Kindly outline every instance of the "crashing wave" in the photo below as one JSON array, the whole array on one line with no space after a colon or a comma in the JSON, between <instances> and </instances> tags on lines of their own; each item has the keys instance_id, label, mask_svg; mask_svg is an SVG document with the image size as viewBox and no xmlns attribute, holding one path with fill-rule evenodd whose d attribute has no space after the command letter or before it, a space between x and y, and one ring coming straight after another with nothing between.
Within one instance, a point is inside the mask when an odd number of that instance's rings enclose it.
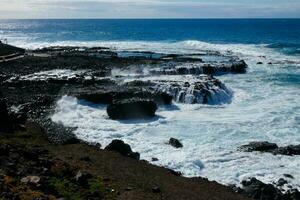
<instances>
[{"instance_id":1,"label":"crashing wave","mask_svg":"<svg viewBox=\"0 0 300 200\"><path fill-rule=\"evenodd\" d=\"M180 82L160 83L153 87L156 92L162 92L170 94L176 102L180 103L193 104L202 104L217 105L221 104L230 103L233 95L233 92L217 79L212 77L203 75L198 77L198 80L194 82Z\"/></svg>"}]
</instances>

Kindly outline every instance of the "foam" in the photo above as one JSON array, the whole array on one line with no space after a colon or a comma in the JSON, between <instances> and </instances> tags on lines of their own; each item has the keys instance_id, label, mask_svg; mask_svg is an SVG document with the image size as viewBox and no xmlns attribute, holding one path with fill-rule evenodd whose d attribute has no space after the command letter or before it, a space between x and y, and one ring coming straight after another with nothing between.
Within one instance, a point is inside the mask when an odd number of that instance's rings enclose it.
<instances>
[{"instance_id":1,"label":"foam","mask_svg":"<svg viewBox=\"0 0 300 200\"><path fill-rule=\"evenodd\" d=\"M186 177L201 176L226 184L239 184L242 180L253 176L267 183L275 182L285 174L292 174L296 178L288 181L293 187L300 188L300 161L299 156L292 157L284 156L274 156L270 154L249 153L237 152L237 148L251 141L265 141L275 142L281 146L300 143L299 135L300 131L299 120L300 111L299 102L300 96L299 85L300 69L299 65L300 61L297 57L283 55L262 45L229 44L225 45L211 44L198 41L186 41L174 43L151 42L113 42L91 43L83 45L95 45L111 47L121 50L141 50L165 53L197 53L205 50L218 51L245 59L249 67L247 74L234 75L230 74L218 77L226 86L234 91L234 96L231 104L213 106L176 104L172 107L163 107L157 112L158 116L154 121L115 121L109 120L105 109L105 105L91 106L85 102L81 102L72 97L64 97L58 101L56 111L52 118L56 122L60 122L67 126L78 127L75 133L81 139L92 142L99 142L104 146L114 139L121 139L130 144L135 151L141 152L141 158L152 162L151 157L157 157L160 161L152 163L181 171ZM171 81L178 81L193 80L193 76L150 76L139 79L155 81L167 79ZM180 139L184 146L182 149L177 150L165 144L171 136ZM137 78L129 71L124 81L130 81ZM264 65L257 65L257 61L262 61ZM277 64L268 66L269 61ZM294 79L288 78L293 75Z\"/></svg>"}]
</instances>

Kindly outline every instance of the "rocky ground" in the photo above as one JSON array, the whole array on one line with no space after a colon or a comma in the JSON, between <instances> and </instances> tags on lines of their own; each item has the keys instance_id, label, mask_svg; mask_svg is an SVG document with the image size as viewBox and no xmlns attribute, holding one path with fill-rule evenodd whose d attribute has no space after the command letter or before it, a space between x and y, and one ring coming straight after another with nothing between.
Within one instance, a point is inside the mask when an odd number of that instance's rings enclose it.
<instances>
[{"instance_id":1,"label":"rocky ground","mask_svg":"<svg viewBox=\"0 0 300 200\"><path fill-rule=\"evenodd\" d=\"M94 103L108 104L107 111L110 119L146 118L153 117L157 108L162 105L170 104L174 101L189 104L215 104L230 103L232 96L232 91L215 77L227 73L246 73L247 64L242 60L215 52L205 52L197 54L166 54L150 52L135 52L117 51L105 48L59 47L53 47L26 52L26 57L0 63L0 183L0 199L55 199L59 198L70 199L245 199L249 197L257 199L299 199L299 192L295 190L284 194L274 186L264 184L255 179L243 183L244 188L229 188L201 178L188 179L180 176L180 172L176 172L151 165L144 161L139 161L139 152L132 152L130 146L120 141L114 141L103 150L99 148L102 144L86 144L78 140L73 134L71 129L52 122L49 117L54 111L55 102L64 95L70 95ZM171 138L169 144L180 149L182 145L176 138ZM240 192L243 196L236 194Z\"/></svg>"}]
</instances>

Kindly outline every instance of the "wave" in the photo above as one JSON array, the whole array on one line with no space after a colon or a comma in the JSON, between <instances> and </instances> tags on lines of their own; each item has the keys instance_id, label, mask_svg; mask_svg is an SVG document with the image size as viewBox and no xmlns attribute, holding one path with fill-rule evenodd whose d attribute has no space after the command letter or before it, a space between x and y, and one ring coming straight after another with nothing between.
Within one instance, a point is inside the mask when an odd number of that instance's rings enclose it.
<instances>
[{"instance_id":1,"label":"wave","mask_svg":"<svg viewBox=\"0 0 300 200\"><path fill-rule=\"evenodd\" d=\"M107 47L119 51L150 51L160 53L206 53L210 51L217 52L227 55L234 55L245 58L255 58L260 61L271 62L280 62L285 61L292 62L296 64L300 64L300 60L297 56L300 52L300 47L296 44L224 44L210 43L197 40L188 40L175 42L167 41L97 41L78 41L74 40L50 42L45 41L37 42L33 40L25 40L23 37L18 39L11 44L28 49L35 49L52 46L66 46L103 47Z\"/></svg>"},{"instance_id":2,"label":"wave","mask_svg":"<svg viewBox=\"0 0 300 200\"><path fill-rule=\"evenodd\" d=\"M287 55L300 55L300 44L298 43L275 43L273 44L267 45L268 49L269 48L275 49Z\"/></svg>"}]
</instances>

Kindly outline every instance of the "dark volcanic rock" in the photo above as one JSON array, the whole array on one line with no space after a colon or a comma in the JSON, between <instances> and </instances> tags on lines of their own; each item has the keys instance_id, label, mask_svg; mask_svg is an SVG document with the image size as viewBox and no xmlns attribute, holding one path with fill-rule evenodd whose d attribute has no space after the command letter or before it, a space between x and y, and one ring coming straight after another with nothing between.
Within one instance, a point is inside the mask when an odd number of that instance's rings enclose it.
<instances>
[{"instance_id":1,"label":"dark volcanic rock","mask_svg":"<svg viewBox=\"0 0 300 200\"><path fill-rule=\"evenodd\" d=\"M270 184L266 184L260 181L255 178L251 178L250 180L246 180L242 182L243 187L242 189L238 189L238 193L240 193L248 197L259 200L299 200L300 198L300 194L298 190L292 190L285 192L287 193L282 193L279 189L274 186Z\"/></svg>"},{"instance_id":2,"label":"dark volcanic rock","mask_svg":"<svg viewBox=\"0 0 300 200\"><path fill-rule=\"evenodd\" d=\"M238 149L240 150L248 152L251 152L255 151L272 153L276 155L278 154L283 155L292 156L296 155L300 155L300 145L291 145L284 147L278 147L278 145L274 143L264 142L251 142L251 143L242 146Z\"/></svg>"},{"instance_id":3,"label":"dark volcanic rock","mask_svg":"<svg viewBox=\"0 0 300 200\"><path fill-rule=\"evenodd\" d=\"M278 154L291 156L296 155L300 155L300 145L291 145L284 147L280 147L275 150L274 153L274 154Z\"/></svg>"},{"instance_id":4,"label":"dark volcanic rock","mask_svg":"<svg viewBox=\"0 0 300 200\"><path fill-rule=\"evenodd\" d=\"M176 148L182 148L183 146L179 140L174 138L170 138L169 143L170 145Z\"/></svg>"},{"instance_id":5,"label":"dark volcanic rock","mask_svg":"<svg viewBox=\"0 0 300 200\"><path fill-rule=\"evenodd\" d=\"M272 151L278 148L277 144L273 143L265 142L251 142L248 144L240 147L241 150L251 152L253 151L268 152Z\"/></svg>"},{"instance_id":6,"label":"dark volcanic rock","mask_svg":"<svg viewBox=\"0 0 300 200\"><path fill-rule=\"evenodd\" d=\"M168 105L172 103L172 101L173 97L170 95L164 92L158 91L153 91L148 87L152 86L152 84L144 83L146 84L141 86L131 85L127 85L121 86L111 85L111 87L91 89L87 89L86 91L78 91L78 95L77 93L78 98L86 100L90 102L100 104L98 103L106 104L110 104L114 102L115 101L126 99L137 98L141 98L150 100L154 101L158 104L163 105Z\"/></svg>"},{"instance_id":7,"label":"dark volcanic rock","mask_svg":"<svg viewBox=\"0 0 300 200\"><path fill-rule=\"evenodd\" d=\"M131 147L127 144L120 140L113 140L106 148L105 146L105 150L111 151L115 151L119 153L124 156L129 157L134 159L139 160L140 156L139 153L135 152L132 152L132 151Z\"/></svg>"},{"instance_id":8,"label":"dark volcanic rock","mask_svg":"<svg viewBox=\"0 0 300 200\"><path fill-rule=\"evenodd\" d=\"M233 61L231 66L231 70L236 73L246 73L247 66L248 66L244 60L240 60L238 61Z\"/></svg>"},{"instance_id":9,"label":"dark volcanic rock","mask_svg":"<svg viewBox=\"0 0 300 200\"><path fill-rule=\"evenodd\" d=\"M116 119L140 119L151 118L155 116L155 113L157 109L157 106L155 102L147 100L141 99L136 99L132 98L134 99L127 99L114 102L107 107L107 112L110 118L115 120Z\"/></svg>"}]
</instances>

